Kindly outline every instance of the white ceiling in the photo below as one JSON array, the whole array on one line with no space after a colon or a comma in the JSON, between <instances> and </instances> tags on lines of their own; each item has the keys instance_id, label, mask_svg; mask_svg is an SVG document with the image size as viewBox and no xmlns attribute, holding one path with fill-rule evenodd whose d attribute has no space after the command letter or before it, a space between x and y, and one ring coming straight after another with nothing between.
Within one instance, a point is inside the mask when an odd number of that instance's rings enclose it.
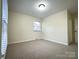
<instances>
[{"instance_id":1,"label":"white ceiling","mask_svg":"<svg viewBox=\"0 0 79 59\"><path fill-rule=\"evenodd\" d=\"M37 9L35 5L39 3L39 1L42 1L40 0L8 0L9 6L9 10L18 12L30 15L35 17L42 18L43 18L47 16L62 10L67 9L72 13L77 13L78 11L78 0L48 0L46 1L48 5L46 7L48 8L44 11L41 11Z\"/></svg>"}]
</instances>

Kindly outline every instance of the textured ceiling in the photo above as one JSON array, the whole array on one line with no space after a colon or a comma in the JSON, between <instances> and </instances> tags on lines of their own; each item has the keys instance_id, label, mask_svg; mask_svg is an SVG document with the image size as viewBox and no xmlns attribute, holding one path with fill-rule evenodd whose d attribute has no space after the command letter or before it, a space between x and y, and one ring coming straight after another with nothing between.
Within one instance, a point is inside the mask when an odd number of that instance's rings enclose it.
<instances>
[{"instance_id":1,"label":"textured ceiling","mask_svg":"<svg viewBox=\"0 0 79 59\"><path fill-rule=\"evenodd\" d=\"M73 14L78 12L78 0L46 0L47 5L46 8L47 6L46 10L42 11L38 10L36 7L36 5L42 0L8 0L9 5L9 9L10 11L14 11L26 14L39 18L42 18L47 17L47 16L62 10L67 9L72 13L73 13Z\"/></svg>"}]
</instances>

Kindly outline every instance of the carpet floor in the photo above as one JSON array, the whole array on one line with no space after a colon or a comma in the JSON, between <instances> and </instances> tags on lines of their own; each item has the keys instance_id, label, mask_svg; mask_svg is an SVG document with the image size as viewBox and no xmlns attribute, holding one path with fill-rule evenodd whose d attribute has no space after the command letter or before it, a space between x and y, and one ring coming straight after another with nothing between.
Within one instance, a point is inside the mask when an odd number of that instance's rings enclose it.
<instances>
[{"instance_id":1,"label":"carpet floor","mask_svg":"<svg viewBox=\"0 0 79 59\"><path fill-rule=\"evenodd\" d=\"M73 44L69 46L67 46L56 43L45 40L32 40L34 41L20 43L9 45L7 50L6 59L77 59L77 45Z\"/></svg>"}]
</instances>

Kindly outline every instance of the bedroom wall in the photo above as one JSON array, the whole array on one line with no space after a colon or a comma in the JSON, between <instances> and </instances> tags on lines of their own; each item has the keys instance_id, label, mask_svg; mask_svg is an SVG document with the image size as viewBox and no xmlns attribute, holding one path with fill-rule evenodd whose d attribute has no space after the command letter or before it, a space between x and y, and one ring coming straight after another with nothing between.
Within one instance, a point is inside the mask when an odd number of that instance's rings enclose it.
<instances>
[{"instance_id":1,"label":"bedroom wall","mask_svg":"<svg viewBox=\"0 0 79 59\"><path fill-rule=\"evenodd\" d=\"M62 10L64 11L61 11L52 15L49 16L44 19L42 23L42 30L44 37L42 37L46 40L59 43L63 44L68 45L68 29L67 16L67 10Z\"/></svg>"},{"instance_id":2,"label":"bedroom wall","mask_svg":"<svg viewBox=\"0 0 79 59\"><path fill-rule=\"evenodd\" d=\"M36 19L36 18L31 16L19 13L11 11L9 11L9 15L8 26L8 43L10 44L22 42L27 41L38 39L40 36L40 32L34 32L33 29L33 23Z\"/></svg>"}]
</instances>

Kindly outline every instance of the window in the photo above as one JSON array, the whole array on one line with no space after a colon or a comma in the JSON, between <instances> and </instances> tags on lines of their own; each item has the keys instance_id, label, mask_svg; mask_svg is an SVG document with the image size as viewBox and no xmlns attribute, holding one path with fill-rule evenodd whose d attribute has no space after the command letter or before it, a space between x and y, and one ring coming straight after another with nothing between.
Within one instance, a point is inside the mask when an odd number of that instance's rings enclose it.
<instances>
[{"instance_id":1,"label":"window","mask_svg":"<svg viewBox=\"0 0 79 59\"><path fill-rule=\"evenodd\" d=\"M2 45L1 43L2 47L1 45L1 52L3 56L6 52L7 44L7 23L8 22L4 21L8 19L2 19Z\"/></svg>"},{"instance_id":2,"label":"window","mask_svg":"<svg viewBox=\"0 0 79 59\"><path fill-rule=\"evenodd\" d=\"M42 31L41 30L41 25L39 21L35 21L37 22L33 22L33 31L38 32Z\"/></svg>"},{"instance_id":3,"label":"window","mask_svg":"<svg viewBox=\"0 0 79 59\"><path fill-rule=\"evenodd\" d=\"M2 0L2 34L1 47L1 54L2 56L5 55L7 48L7 42L8 44L7 37L7 29L8 17L8 7L7 0Z\"/></svg>"}]
</instances>

